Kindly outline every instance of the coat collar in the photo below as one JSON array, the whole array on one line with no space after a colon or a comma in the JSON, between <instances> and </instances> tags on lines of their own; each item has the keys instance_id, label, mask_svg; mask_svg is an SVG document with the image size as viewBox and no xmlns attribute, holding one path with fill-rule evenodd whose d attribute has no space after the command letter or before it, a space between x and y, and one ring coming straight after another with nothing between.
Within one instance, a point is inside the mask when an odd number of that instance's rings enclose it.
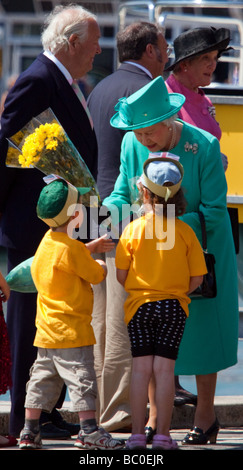
<instances>
[{"instance_id":1,"label":"coat collar","mask_svg":"<svg viewBox=\"0 0 243 470\"><path fill-rule=\"evenodd\" d=\"M150 78L152 77L150 72L144 67L141 67L140 64L133 63L132 61L126 61L128 62L124 62L120 65L118 70L123 70L127 71L141 75L146 75L150 77Z\"/></svg>"},{"instance_id":2,"label":"coat collar","mask_svg":"<svg viewBox=\"0 0 243 470\"><path fill-rule=\"evenodd\" d=\"M63 74L52 61L42 54L41 54L36 58L39 60L47 67L50 78L49 80L53 82L55 88L56 98L59 100L58 109L62 108L62 115L65 115L65 122L68 122L69 129L72 128L72 132L73 133L69 133L65 125L64 126L65 130L80 153L87 163L89 160L89 151L82 153L77 144L72 138L72 134L76 136L80 136L78 140L82 139L84 146L91 151L92 155L97 145L95 133L90 124L90 122L86 112L79 99ZM56 115L57 119L59 119L59 115ZM63 124L63 122L59 121Z\"/></svg>"},{"instance_id":3,"label":"coat collar","mask_svg":"<svg viewBox=\"0 0 243 470\"><path fill-rule=\"evenodd\" d=\"M78 116L79 118L75 120L76 124L80 126L85 127L85 134L88 140L93 132L92 128L91 128L88 116L79 99L72 88L71 85L65 76L55 63L47 57L42 53L36 58L48 66L48 70L54 79L60 98L63 102L65 106L70 114L70 119L73 120L73 116Z\"/></svg>"}]
</instances>

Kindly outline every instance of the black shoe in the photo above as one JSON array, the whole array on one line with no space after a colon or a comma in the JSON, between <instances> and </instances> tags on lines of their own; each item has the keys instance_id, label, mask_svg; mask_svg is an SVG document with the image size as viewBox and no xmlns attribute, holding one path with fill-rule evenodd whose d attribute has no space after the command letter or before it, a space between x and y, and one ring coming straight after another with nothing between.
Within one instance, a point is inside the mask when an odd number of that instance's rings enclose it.
<instances>
[{"instance_id":1,"label":"black shoe","mask_svg":"<svg viewBox=\"0 0 243 470\"><path fill-rule=\"evenodd\" d=\"M57 428L66 430L67 431L72 435L70 436L75 436L79 433L80 429L80 425L78 424L70 423L66 423L68 422L64 420L61 414L55 407L54 409L49 416L50 416L49 421L51 421Z\"/></svg>"},{"instance_id":2,"label":"black shoe","mask_svg":"<svg viewBox=\"0 0 243 470\"><path fill-rule=\"evenodd\" d=\"M71 436L78 435L78 434L80 430L80 424L70 423L69 423L64 420L62 420L55 423L55 425L60 429L65 430L69 432Z\"/></svg>"},{"instance_id":3,"label":"black shoe","mask_svg":"<svg viewBox=\"0 0 243 470\"><path fill-rule=\"evenodd\" d=\"M210 444L215 444L220 427L218 420L216 419L212 426L204 433L203 433L202 429L195 426L194 427L185 437L182 442L183 445L204 445L208 443L209 440Z\"/></svg>"},{"instance_id":4,"label":"black shoe","mask_svg":"<svg viewBox=\"0 0 243 470\"><path fill-rule=\"evenodd\" d=\"M51 422L45 422L47 423L42 423L40 426L40 430L41 438L44 439L66 439L71 438L71 434L68 430L62 429L61 429L56 426Z\"/></svg>"},{"instance_id":5,"label":"black shoe","mask_svg":"<svg viewBox=\"0 0 243 470\"><path fill-rule=\"evenodd\" d=\"M148 444L152 442L153 438L153 437L156 433L156 429L154 429L150 426L145 426L145 430L146 442Z\"/></svg>"},{"instance_id":6,"label":"black shoe","mask_svg":"<svg viewBox=\"0 0 243 470\"><path fill-rule=\"evenodd\" d=\"M182 388L182 390L176 390L175 396L174 399L174 406L181 406L187 404L197 405L197 396L185 390L185 392Z\"/></svg>"},{"instance_id":7,"label":"black shoe","mask_svg":"<svg viewBox=\"0 0 243 470\"><path fill-rule=\"evenodd\" d=\"M53 410L50 415L50 419L53 424L57 427L62 430L65 430L69 432L71 436L75 435L79 435L78 434L80 430L80 424L70 423L66 422L63 418L61 414L57 409L53 409Z\"/></svg>"}]
</instances>

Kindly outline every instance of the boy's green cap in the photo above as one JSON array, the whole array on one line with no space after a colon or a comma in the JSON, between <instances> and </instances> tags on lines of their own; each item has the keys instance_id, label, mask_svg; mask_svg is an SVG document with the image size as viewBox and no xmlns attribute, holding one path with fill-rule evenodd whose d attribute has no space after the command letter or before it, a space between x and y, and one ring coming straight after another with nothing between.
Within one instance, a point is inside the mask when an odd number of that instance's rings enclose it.
<instances>
[{"instance_id":1,"label":"boy's green cap","mask_svg":"<svg viewBox=\"0 0 243 470\"><path fill-rule=\"evenodd\" d=\"M125 130L133 130L150 126L165 120L174 115L179 111L185 102L185 98L183 95L176 93L169 93L162 77L159 76L127 98L124 97L119 100L115 107L117 113L111 118L110 123L113 127Z\"/></svg>"},{"instance_id":2,"label":"boy's green cap","mask_svg":"<svg viewBox=\"0 0 243 470\"><path fill-rule=\"evenodd\" d=\"M73 204L77 204L80 195L82 195L90 191L90 188L77 188L66 181L62 179L56 179L44 187L41 192L37 204L37 216L41 219L48 225L51 227L57 227L62 225L66 223L70 217L70 213L68 216L68 210L69 206Z\"/></svg>"}]
</instances>

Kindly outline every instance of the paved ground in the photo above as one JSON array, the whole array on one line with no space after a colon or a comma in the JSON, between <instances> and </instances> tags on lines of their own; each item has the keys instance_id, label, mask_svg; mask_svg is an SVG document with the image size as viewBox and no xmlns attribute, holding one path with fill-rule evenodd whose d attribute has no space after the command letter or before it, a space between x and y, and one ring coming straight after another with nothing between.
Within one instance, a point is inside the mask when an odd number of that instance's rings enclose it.
<instances>
[{"instance_id":1,"label":"paved ground","mask_svg":"<svg viewBox=\"0 0 243 470\"><path fill-rule=\"evenodd\" d=\"M97 459L98 456L103 456L105 461L105 457L114 456L114 463L120 461L126 466L129 462L127 456L127 462L124 461L126 455L139 455L143 461L136 463L134 458L133 464L145 464L146 456L155 454L155 451L151 452L151 445L148 446L146 452L142 451L136 451L130 452L125 449L122 451L104 451L100 452L94 451L84 451L74 447L75 437L71 439L63 440L43 440L42 452L38 451L35 452L21 451L17 454L13 451L20 451L18 446L0 450L8 451L8 458L18 461L25 461L35 457L36 463L39 458L42 462L53 458L61 462L72 461L79 460L80 464L93 464L92 459ZM227 451L229 452L217 453L217 457L225 463L229 457L232 458L232 451L237 450L243 450L243 428L234 428L220 429L216 444L208 444L204 446L185 446L180 444L188 429L181 429L171 430L171 434L172 438L177 440L180 452L169 452L169 457L167 452L156 451L156 456L165 454L170 462L178 459L183 461L188 458L191 460L198 459L198 450L204 451L200 456L200 461L209 458L212 454L208 451ZM130 433L112 433L113 437L118 437L124 439L129 437ZM55 452L50 455L50 453L46 454L43 450L48 451L65 451L63 452ZM78 454L75 458L70 451L74 451ZM147 462L147 465L153 466L152 463ZM162 463L158 461L157 464Z\"/></svg>"},{"instance_id":2,"label":"paved ground","mask_svg":"<svg viewBox=\"0 0 243 470\"><path fill-rule=\"evenodd\" d=\"M221 426L218 436L216 444L209 444L202 446L182 446L181 442L193 422L193 418L195 410L193 406L189 405L174 408L171 435L173 439L177 440L180 452L169 452L165 452L167 458L170 462L179 458L180 462L189 458L192 460L197 459L198 453L194 451L205 451L200 454L200 461L205 459L207 463L211 455L210 450L219 451L225 451L216 454L218 459L223 459L224 464L228 458L232 459L232 451L237 450L243 450L243 395L236 397L215 397L215 411ZM83 451L74 447L75 437L68 440L43 440L43 450L50 450L55 452L46 454L46 452L30 452L22 451L15 453L20 450L18 446L2 449L8 452L8 458L11 460L25 462L35 456L35 460L39 459L45 463L46 459L54 458L55 462L76 462L87 465L87 455L101 455L105 458L106 455L115 455L114 462L118 463L119 458L122 463L127 466L129 462L124 462L125 455L129 454L128 450L103 452L91 451ZM0 403L0 423L2 418L6 425L11 403ZM112 435L126 440L131 433L117 432L113 432ZM67 421L71 421L71 417L75 415L64 409L63 411L64 417ZM152 452L149 445L146 451L135 452L140 455L140 457ZM142 464L153 465L145 461L143 462L133 462L133 465ZM101 466L109 466L103 462ZM88 464L92 465L94 462L89 461Z\"/></svg>"},{"instance_id":3,"label":"paved ground","mask_svg":"<svg viewBox=\"0 0 243 470\"><path fill-rule=\"evenodd\" d=\"M228 428L226 429L220 429L217 440L217 444L208 444L205 446L187 446L181 445L181 441L187 433L187 429L172 430L171 435L173 439L177 440L179 446L179 450L185 451L206 450L243 450L243 428ZM81 450L74 447L75 437L71 439L65 440L43 440L43 446L42 450L73 450L82 452ZM130 433L111 433L113 437L125 439L129 437ZM18 446L14 447L5 449L7 450L19 450ZM149 445L147 449L151 449L151 445ZM22 454L27 452L21 451Z\"/></svg>"},{"instance_id":4,"label":"paved ground","mask_svg":"<svg viewBox=\"0 0 243 470\"><path fill-rule=\"evenodd\" d=\"M124 449L120 451L86 451L74 447L75 435L72 439L66 440L43 440L43 446L41 451L21 451L18 446L4 449L7 454L1 454L6 457L5 462L14 468L18 468L22 465L26 468L36 468L37 464L44 470L47 468L57 468L71 470L84 465L86 469L90 466L98 465L98 468L109 468L113 469L130 468L135 466L135 470L141 465L157 469L160 467L165 470L182 466L188 467L188 464L193 464L197 470L199 464L204 466L217 467L222 465L226 468L239 465L240 459L240 454L235 454L234 451L243 450L243 426L221 428L219 432L216 444L209 444L202 446L182 446L181 441L189 430L185 428L181 429L171 429L171 437L177 441L179 446L179 451L158 451L152 450L150 444L145 451L143 450L131 451ZM112 437L127 439L131 433L114 432Z\"/></svg>"},{"instance_id":5,"label":"paved ground","mask_svg":"<svg viewBox=\"0 0 243 470\"><path fill-rule=\"evenodd\" d=\"M193 464L197 469L199 464L204 466L216 467L224 465L226 469L240 464L240 454L235 454L234 450L243 450L243 428L228 428L220 430L216 445L194 446L181 446L180 442L188 431L186 429L172 430L171 433L172 437L178 441L179 447L179 451L152 451L151 446L148 446L147 450L129 451L125 449L121 451L86 451L78 449L74 447L75 437L69 440L57 441L53 441L43 440L43 449L40 451L24 451L14 452L20 448L16 447L5 449L7 453L1 455L6 457L7 464L17 468L22 465L26 468L34 468L38 465L43 468L58 468L71 470L84 465L86 469L90 466L96 465L100 468L109 468L117 470L123 468L128 468L135 467L135 470L141 465L146 466L146 468L160 468L165 470L182 466L188 467L188 464ZM130 436L126 433L112 433L114 437L118 437L126 439Z\"/></svg>"}]
</instances>

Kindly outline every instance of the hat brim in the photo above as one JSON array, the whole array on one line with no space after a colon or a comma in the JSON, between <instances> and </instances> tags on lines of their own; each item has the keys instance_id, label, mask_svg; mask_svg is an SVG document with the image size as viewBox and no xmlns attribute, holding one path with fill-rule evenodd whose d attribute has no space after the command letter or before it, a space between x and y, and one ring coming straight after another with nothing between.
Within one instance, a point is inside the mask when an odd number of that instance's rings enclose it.
<instances>
[{"instance_id":1,"label":"hat brim","mask_svg":"<svg viewBox=\"0 0 243 470\"><path fill-rule=\"evenodd\" d=\"M165 114L158 117L154 119L141 122L134 125L129 125L124 122L121 118L119 112L117 113L111 118L110 123L112 127L118 128L122 130L134 130L151 126L155 124L165 120L176 114L180 110L183 105L185 101L185 97L178 93L169 93L170 111Z\"/></svg>"},{"instance_id":2,"label":"hat brim","mask_svg":"<svg viewBox=\"0 0 243 470\"><path fill-rule=\"evenodd\" d=\"M89 192L90 190L91 192L91 188L89 187L78 187L75 189L77 189L80 196L85 194Z\"/></svg>"},{"instance_id":3,"label":"hat brim","mask_svg":"<svg viewBox=\"0 0 243 470\"><path fill-rule=\"evenodd\" d=\"M155 194L162 197L166 200L173 197L180 189L184 174L184 169L180 162L174 159L167 157L151 157L146 160L143 165L143 174L141 178L142 184ZM179 169L181 177L177 183L173 185L168 187L159 185L153 182L147 177L146 172L146 168L148 164L155 161L161 161L173 163Z\"/></svg>"},{"instance_id":4,"label":"hat brim","mask_svg":"<svg viewBox=\"0 0 243 470\"><path fill-rule=\"evenodd\" d=\"M178 64L184 60L188 59L189 58L209 52L216 50L218 50L218 51L220 55L225 52L231 49L234 49L231 47L227 47L229 43L229 38L228 38L216 43L209 47L204 49L199 50L193 53L188 54L172 63L170 66L165 68L164 71L172 71L175 67Z\"/></svg>"},{"instance_id":5,"label":"hat brim","mask_svg":"<svg viewBox=\"0 0 243 470\"><path fill-rule=\"evenodd\" d=\"M64 225L69 220L70 216L68 212L69 207L74 204L76 205L78 203L79 197L85 194L92 189L88 187L76 187L68 183L68 192L66 201L62 209L58 213L54 215L50 214L50 216L40 211L38 207L38 202L37 205L37 216L44 222L51 227L58 227Z\"/></svg>"}]
</instances>

